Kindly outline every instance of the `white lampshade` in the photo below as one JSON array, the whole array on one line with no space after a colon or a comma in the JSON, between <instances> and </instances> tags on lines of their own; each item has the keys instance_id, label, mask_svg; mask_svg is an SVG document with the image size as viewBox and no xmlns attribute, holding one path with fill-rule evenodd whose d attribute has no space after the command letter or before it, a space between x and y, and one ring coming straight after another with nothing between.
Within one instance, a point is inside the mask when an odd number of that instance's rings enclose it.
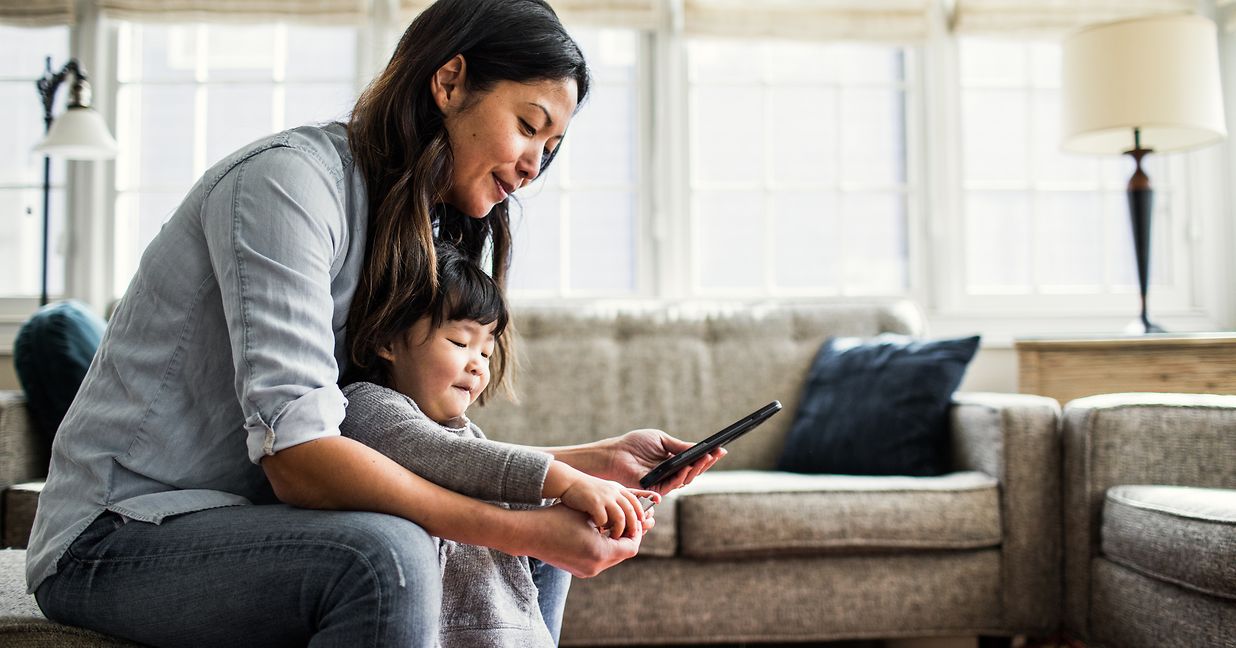
<instances>
[{"instance_id":1,"label":"white lampshade","mask_svg":"<svg viewBox=\"0 0 1236 648\"><path fill-rule=\"evenodd\" d=\"M1227 135L1218 63L1216 28L1211 20L1197 15L1175 14L1126 20L1084 28L1067 37L1063 47L1062 130L1064 150L1107 155L1134 149L1134 128L1139 129L1143 148L1165 151L1186 149L1219 141Z\"/></svg>"},{"instance_id":2,"label":"white lampshade","mask_svg":"<svg viewBox=\"0 0 1236 648\"><path fill-rule=\"evenodd\" d=\"M110 159L115 157L118 149L116 140L111 135L101 115L90 107L70 106L66 111L54 120L50 129L46 136L33 150L46 155L75 160L89 160Z\"/></svg>"}]
</instances>

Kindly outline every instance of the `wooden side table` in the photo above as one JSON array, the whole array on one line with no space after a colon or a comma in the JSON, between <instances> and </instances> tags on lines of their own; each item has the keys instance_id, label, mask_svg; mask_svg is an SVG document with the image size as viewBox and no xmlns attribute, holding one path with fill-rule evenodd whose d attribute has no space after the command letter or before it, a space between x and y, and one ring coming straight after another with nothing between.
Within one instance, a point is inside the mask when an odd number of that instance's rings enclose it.
<instances>
[{"instance_id":1,"label":"wooden side table","mask_svg":"<svg viewBox=\"0 0 1236 648\"><path fill-rule=\"evenodd\" d=\"M1124 392L1162 392L1236 394L1236 333L1208 333L1204 334L1157 334L1122 337L1036 337L1016 340L1020 392L1051 397L1064 404L1073 399L1091 395Z\"/></svg>"}]
</instances>

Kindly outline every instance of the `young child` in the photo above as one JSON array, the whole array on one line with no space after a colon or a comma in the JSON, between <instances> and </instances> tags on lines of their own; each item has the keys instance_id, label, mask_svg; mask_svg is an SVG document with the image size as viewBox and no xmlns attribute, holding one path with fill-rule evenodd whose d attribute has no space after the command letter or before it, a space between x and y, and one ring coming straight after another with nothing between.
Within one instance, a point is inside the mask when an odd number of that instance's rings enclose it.
<instances>
[{"instance_id":1,"label":"young child","mask_svg":"<svg viewBox=\"0 0 1236 648\"><path fill-rule=\"evenodd\" d=\"M466 410L482 393L490 382L489 360L508 323L509 313L500 289L490 277L449 244L436 245L439 289L430 303L410 303L403 309L404 321L397 321L372 344L373 363L349 372L343 391L349 402L342 433L376 449L422 477L456 492L507 506L540 507L545 499L560 499L562 504L587 514L598 529L615 537L641 533L645 515L638 497L659 501L658 493L631 489L585 474L541 451L487 440L479 428L466 418ZM559 619L552 619L550 631L538 604L538 591L531 574L536 561L490 549L440 540L443 583L441 642L442 646L554 646Z\"/></svg>"}]
</instances>

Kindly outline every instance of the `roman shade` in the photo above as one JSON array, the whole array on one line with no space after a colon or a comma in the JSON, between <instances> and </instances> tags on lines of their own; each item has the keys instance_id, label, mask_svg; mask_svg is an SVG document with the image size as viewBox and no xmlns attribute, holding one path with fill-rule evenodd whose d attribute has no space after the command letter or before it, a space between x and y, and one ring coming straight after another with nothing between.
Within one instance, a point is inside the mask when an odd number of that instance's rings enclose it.
<instances>
[{"instance_id":1,"label":"roman shade","mask_svg":"<svg viewBox=\"0 0 1236 648\"><path fill-rule=\"evenodd\" d=\"M652 29L659 26L667 13L667 2L663 0L549 0L556 13L565 25L635 28L640 29ZM432 0L400 0L400 13L405 23L432 3Z\"/></svg>"},{"instance_id":2,"label":"roman shade","mask_svg":"<svg viewBox=\"0 0 1236 648\"><path fill-rule=\"evenodd\" d=\"M682 0L683 31L691 35L762 38L766 37L817 40L845 40L912 42L926 39L933 0L763 0L756 2L745 0Z\"/></svg>"},{"instance_id":3,"label":"roman shade","mask_svg":"<svg viewBox=\"0 0 1236 648\"><path fill-rule=\"evenodd\" d=\"M1196 9L1194 0L956 0L953 17L954 31L968 34L1034 34L1048 36L1057 36L1084 25L1164 13L1192 12Z\"/></svg>"},{"instance_id":4,"label":"roman shade","mask_svg":"<svg viewBox=\"0 0 1236 648\"><path fill-rule=\"evenodd\" d=\"M146 22L155 21L253 22L263 20L275 20L308 23L358 21L368 13L368 0L93 0L101 12L110 17Z\"/></svg>"},{"instance_id":5,"label":"roman shade","mask_svg":"<svg viewBox=\"0 0 1236 648\"><path fill-rule=\"evenodd\" d=\"M68 24L72 23L74 18L74 0L0 0L0 23L28 27L38 27Z\"/></svg>"}]
</instances>

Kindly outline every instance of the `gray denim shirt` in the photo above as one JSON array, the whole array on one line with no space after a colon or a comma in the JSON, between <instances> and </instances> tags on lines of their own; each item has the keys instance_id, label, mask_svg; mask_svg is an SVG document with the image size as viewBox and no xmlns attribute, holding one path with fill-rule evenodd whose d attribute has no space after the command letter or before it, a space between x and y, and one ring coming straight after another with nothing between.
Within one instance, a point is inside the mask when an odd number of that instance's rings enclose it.
<instances>
[{"instance_id":1,"label":"gray denim shirt","mask_svg":"<svg viewBox=\"0 0 1236 648\"><path fill-rule=\"evenodd\" d=\"M197 183L145 251L137 273L113 315L91 367L56 436L48 478L40 499L28 551L27 580L31 592L56 570L56 563L72 541L104 510L156 525L169 516L216 507L277 501L258 462L265 456L315 438L338 435L347 403L336 383L345 355L345 322L364 258L368 208L363 181L353 163L343 124L295 129L260 140L216 164Z\"/></svg>"}]
</instances>

